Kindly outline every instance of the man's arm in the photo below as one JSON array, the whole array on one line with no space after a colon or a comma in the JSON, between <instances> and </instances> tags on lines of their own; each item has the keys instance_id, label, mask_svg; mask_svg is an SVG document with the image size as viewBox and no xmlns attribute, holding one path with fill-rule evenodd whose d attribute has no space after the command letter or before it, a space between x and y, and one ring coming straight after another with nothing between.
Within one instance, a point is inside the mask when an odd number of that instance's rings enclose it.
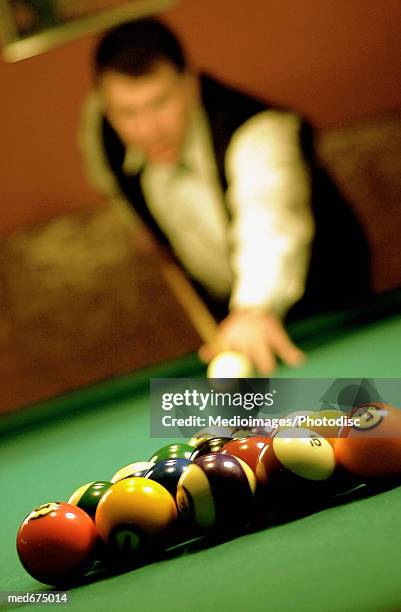
<instances>
[{"instance_id":1,"label":"man's arm","mask_svg":"<svg viewBox=\"0 0 401 612\"><path fill-rule=\"evenodd\" d=\"M313 221L309 203L310 195L308 171L303 158L300 143L300 121L295 114L277 111L264 111L246 122L235 134L230 144L226 157L228 182L227 201L232 214L230 237L234 282L230 302L230 314L219 326L217 342L247 355L262 373L269 373L274 369L277 356L290 365L296 365L303 360L303 353L292 343L283 326L282 320L288 309L303 295L313 233ZM208 345L201 349L200 356L207 361L217 352L216 346Z\"/></svg>"}]
</instances>

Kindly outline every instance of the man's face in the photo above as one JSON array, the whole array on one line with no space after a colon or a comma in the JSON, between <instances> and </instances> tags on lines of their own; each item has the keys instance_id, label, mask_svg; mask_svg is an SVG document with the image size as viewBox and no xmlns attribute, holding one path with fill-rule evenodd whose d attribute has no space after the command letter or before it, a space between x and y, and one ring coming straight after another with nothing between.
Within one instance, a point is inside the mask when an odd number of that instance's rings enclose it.
<instances>
[{"instance_id":1,"label":"man's face","mask_svg":"<svg viewBox=\"0 0 401 612\"><path fill-rule=\"evenodd\" d=\"M148 76L132 77L113 71L106 71L100 79L100 89L105 106L106 116L121 139L126 146L133 146L140 150L148 161L170 165L178 160L184 141L190 118L191 107L196 97L194 78L187 73L179 73L172 64L165 62L158 64Z\"/></svg>"}]
</instances>

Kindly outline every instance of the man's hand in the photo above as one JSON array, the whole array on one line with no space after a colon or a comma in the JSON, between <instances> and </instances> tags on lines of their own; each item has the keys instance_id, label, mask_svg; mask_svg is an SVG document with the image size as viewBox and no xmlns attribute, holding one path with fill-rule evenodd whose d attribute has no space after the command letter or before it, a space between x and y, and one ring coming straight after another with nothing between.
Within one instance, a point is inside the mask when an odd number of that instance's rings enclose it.
<instances>
[{"instance_id":1,"label":"man's hand","mask_svg":"<svg viewBox=\"0 0 401 612\"><path fill-rule=\"evenodd\" d=\"M286 332L280 319L275 315L256 310L233 310L220 324L215 341L201 347L199 351L199 355L203 362L208 362L216 355L223 350L235 350L245 355L250 359L261 374L269 374L275 370L277 357L287 364L293 366L297 366L304 362L305 354L297 347L293 343Z\"/></svg>"}]
</instances>

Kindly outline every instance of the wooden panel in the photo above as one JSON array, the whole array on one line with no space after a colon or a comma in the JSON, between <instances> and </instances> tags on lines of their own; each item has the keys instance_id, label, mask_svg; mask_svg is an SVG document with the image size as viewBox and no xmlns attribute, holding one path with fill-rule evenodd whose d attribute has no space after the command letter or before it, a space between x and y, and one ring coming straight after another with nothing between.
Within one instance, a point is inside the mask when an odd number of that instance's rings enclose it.
<instances>
[{"instance_id":1,"label":"wooden panel","mask_svg":"<svg viewBox=\"0 0 401 612\"><path fill-rule=\"evenodd\" d=\"M0 308L0 384L1 390L0 411L6 411L108 377L188 353L200 345L200 340L166 285L159 268L159 257L153 245L120 217L111 205L59 217L49 223L15 233L0 244L0 293L2 297Z\"/></svg>"}]
</instances>

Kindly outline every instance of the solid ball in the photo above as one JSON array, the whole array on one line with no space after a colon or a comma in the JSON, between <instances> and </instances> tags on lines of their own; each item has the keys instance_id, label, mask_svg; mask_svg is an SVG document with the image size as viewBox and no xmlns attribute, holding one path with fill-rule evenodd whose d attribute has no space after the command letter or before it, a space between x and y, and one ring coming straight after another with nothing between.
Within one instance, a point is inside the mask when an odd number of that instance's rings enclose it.
<instances>
[{"instance_id":1,"label":"solid ball","mask_svg":"<svg viewBox=\"0 0 401 612\"><path fill-rule=\"evenodd\" d=\"M161 461L154 465L145 473L144 477L159 483L172 495L175 501L178 482L183 473L192 462L188 459L182 458L174 458Z\"/></svg>"},{"instance_id":2,"label":"solid ball","mask_svg":"<svg viewBox=\"0 0 401 612\"><path fill-rule=\"evenodd\" d=\"M388 403L376 402L355 408L348 417L359 421L358 425L344 427L339 433L339 436L335 443L335 454L338 461L345 469L355 476L368 479L373 478L401 476L401 411Z\"/></svg>"},{"instance_id":3,"label":"solid ball","mask_svg":"<svg viewBox=\"0 0 401 612\"><path fill-rule=\"evenodd\" d=\"M251 378L255 375L254 367L251 361L247 356L235 351L226 351L218 354L211 360L207 369L207 377L210 378Z\"/></svg>"},{"instance_id":4,"label":"solid ball","mask_svg":"<svg viewBox=\"0 0 401 612\"><path fill-rule=\"evenodd\" d=\"M139 477L143 477L146 472L152 467L153 467L154 463L149 461L138 461L129 464L121 468L115 473L111 479L111 482L114 483L126 478Z\"/></svg>"},{"instance_id":5,"label":"solid ball","mask_svg":"<svg viewBox=\"0 0 401 612\"><path fill-rule=\"evenodd\" d=\"M35 508L25 519L21 525L17 537L17 550L21 563L29 574L38 581L50 585L67 585L72 583L89 571L93 563L98 540L98 535L93 520L81 509L71 504L60 502L51 502Z\"/></svg>"},{"instance_id":6,"label":"solid ball","mask_svg":"<svg viewBox=\"0 0 401 612\"><path fill-rule=\"evenodd\" d=\"M245 527L253 518L256 483L255 475L246 463L236 457L219 453L198 457L184 472L180 479L177 489L177 504L182 517L197 531L202 533L210 531L221 533L229 533Z\"/></svg>"},{"instance_id":7,"label":"solid ball","mask_svg":"<svg viewBox=\"0 0 401 612\"><path fill-rule=\"evenodd\" d=\"M231 438L223 437L215 437L204 441L198 446L194 449L191 455L191 461L193 461L197 458L201 456L220 452L223 447L231 440Z\"/></svg>"},{"instance_id":8,"label":"solid ball","mask_svg":"<svg viewBox=\"0 0 401 612\"><path fill-rule=\"evenodd\" d=\"M247 438L237 439L228 441L223 447L221 451L222 454L226 454L233 455L246 462L253 471L255 471L261 453L265 446L271 443L271 438L260 436L252 436Z\"/></svg>"},{"instance_id":9,"label":"solid ball","mask_svg":"<svg viewBox=\"0 0 401 612\"><path fill-rule=\"evenodd\" d=\"M113 483L106 481L94 481L81 486L72 494L68 501L69 504L72 504L82 509L93 518L95 515L97 506L102 496Z\"/></svg>"},{"instance_id":10,"label":"solid ball","mask_svg":"<svg viewBox=\"0 0 401 612\"><path fill-rule=\"evenodd\" d=\"M113 484L105 493L98 505L95 517L95 521L100 537L115 550L127 557L131 557L142 552L147 552L157 545L163 546L167 541L177 517L176 505L170 493L160 484L151 480L140 477L134 477L121 480Z\"/></svg>"},{"instance_id":11,"label":"solid ball","mask_svg":"<svg viewBox=\"0 0 401 612\"><path fill-rule=\"evenodd\" d=\"M150 462L155 464L161 461L169 459L181 458L190 459L193 451L193 447L188 444L182 443L174 443L162 447L155 453L152 456L149 460Z\"/></svg>"}]
</instances>

